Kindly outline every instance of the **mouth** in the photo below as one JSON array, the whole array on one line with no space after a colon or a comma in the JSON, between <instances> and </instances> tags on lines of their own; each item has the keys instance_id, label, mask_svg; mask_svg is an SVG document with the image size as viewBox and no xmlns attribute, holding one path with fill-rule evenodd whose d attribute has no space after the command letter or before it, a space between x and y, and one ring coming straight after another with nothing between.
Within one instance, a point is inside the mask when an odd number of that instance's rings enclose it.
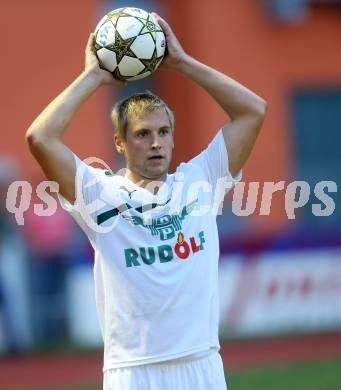
<instances>
[{"instance_id":1,"label":"mouth","mask_svg":"<svg viewBox=\"0 0 341 390\"><path fill-rule=\"evenodd\" d=\"M156 155L149 157L148 160L155 161L161 161L165 158L163 156L159 155Z\"/></svg>"}]
</instances>

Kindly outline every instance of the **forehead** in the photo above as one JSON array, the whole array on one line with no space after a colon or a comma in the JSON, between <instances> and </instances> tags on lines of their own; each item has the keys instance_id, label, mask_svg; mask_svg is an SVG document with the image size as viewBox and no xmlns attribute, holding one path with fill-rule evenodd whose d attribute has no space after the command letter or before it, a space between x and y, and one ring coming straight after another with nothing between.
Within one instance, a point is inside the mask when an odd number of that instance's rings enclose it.
<instances>
[{"instance_id":1,"label":"forehead","mask_svg":"<svg viewBox=\"0 0 341 390\"><path fill-rule=\"evenodd\" d=\"M151 111L147 111L140 113L133 114L129 117L128 126L133 132L142 128L150 128L150 129L163 127L167 126L170 127L170 123L168 115L165 109L161 108L157 108Z\"/></svg>"}]
</instances>

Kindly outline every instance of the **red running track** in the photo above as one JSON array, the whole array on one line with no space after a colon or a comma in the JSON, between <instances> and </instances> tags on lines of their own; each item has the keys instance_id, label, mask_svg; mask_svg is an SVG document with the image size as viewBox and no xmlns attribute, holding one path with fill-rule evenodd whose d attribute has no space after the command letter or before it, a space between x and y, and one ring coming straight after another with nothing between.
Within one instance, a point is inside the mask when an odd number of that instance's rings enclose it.
<instances>
[{"instance_id":1,"label":"red running track","mask_svg":"<svg viewBox=\"0 0 341 390\"><path fill-rule=\"evenodd\" d=\"M64 356L33 356L9 358L0 360L0 390L16 390L25 389L44 390L52 386L74 386L99 382L102 378L102 353L97 352L78 355ZM231 341L223 344L221 350L224 366L227 371L271 363L280 363L284 362L341 357L341 333L319 335L299 336L283 339L269 339L241 341Z\"/></svg>"}]
</instances>

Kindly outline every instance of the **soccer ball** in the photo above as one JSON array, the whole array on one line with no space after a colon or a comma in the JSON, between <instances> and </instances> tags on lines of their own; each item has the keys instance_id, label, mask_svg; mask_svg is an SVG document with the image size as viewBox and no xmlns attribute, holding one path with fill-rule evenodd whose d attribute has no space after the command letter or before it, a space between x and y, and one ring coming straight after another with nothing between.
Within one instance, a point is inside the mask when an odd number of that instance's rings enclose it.
<instances>
[{"instance_id":1,"label":"soccer ball","mask_svg":"<svg viewBox=\"0 0 341 390\"><path fill-rule=\"evenodd\" d=\"M141 79L146 77L156 70L162 61L165 53L166 45L166 40L162 29L153 15L139 8L126 7L113 10L104 16L98 24L95 30L95 37L94 48L101 67L111 72L115 78L128 81Z\"/></svg>"}]
</instances>

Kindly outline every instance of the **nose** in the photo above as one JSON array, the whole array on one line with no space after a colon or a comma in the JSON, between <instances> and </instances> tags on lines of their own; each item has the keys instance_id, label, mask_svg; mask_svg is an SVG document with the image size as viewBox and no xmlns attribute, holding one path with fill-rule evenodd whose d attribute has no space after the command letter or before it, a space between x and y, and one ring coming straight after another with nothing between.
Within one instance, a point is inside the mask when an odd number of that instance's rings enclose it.
<instances>
[{"instance_id":1,"label":"nose","mask_svg":"<svg viewBox=\"0 0 341 390\"><path fill-rule=\"evenodd\" d=\"M151 140L151 149L155 150L159 150L161 147L161 141L159 136L156 132L156 134L153 134Z\"/></svg>"}]
</instances>

